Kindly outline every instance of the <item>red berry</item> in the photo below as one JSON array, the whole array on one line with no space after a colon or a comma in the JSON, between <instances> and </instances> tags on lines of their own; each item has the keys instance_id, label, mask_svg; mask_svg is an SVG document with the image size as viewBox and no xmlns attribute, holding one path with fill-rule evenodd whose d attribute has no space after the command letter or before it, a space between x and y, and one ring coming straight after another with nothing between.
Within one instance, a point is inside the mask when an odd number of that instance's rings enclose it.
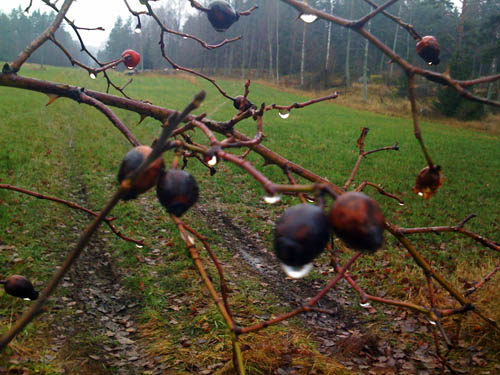
<instances>
[{"instance_id":1,"label":"red berry","mask_svg":"<svg viewBox=\"0 0 500 375\"><path fill-rule=\"evenodd\" d=\"M198 198L199 192L197 183L193 176L182 170L172 169L162 175L158 181L157 188L157 196L161 204L166 208L167 212L171 213L180 218L189 208L195 204Z\"/></svg>"},{"instance_id":2,"label":"red berry","mask_svg":"<svg viewBox=\"0 0 500 375\"><path fill-rule=\"evenodd\" d=\"M427 166L419 172L419 173L416 179L415 185L412 189L415 193L421 196L425 199L429 199L434 196L437 191L442 185L445 179L442 175L440 166L435 166L431 167Z\"/></svg>"},{"instance_id":3,"label":"red berry","mask_svg":"<svg viewBox=\"0 0 500 375\"><path fill-rule=\"evenodd\" d=\"M293 267L299 267L309 263L321 253L327 244L330 234L326 217L321 209L317 206L309 204L301 204L287 209L277 221L274 234L274 247L276 255L284 264Z\"/></svg>"},{"instance_id":4,"label":"red berry","mask_svg":"<svg viewBox=\"0 0 500 375\"><path fill-rule=\"evenodd\" d=\"M28 298L32 300L36 300L39 294L34 288L32 284L28 279L23 276L19 275L12 275L5 281L4 288L6 293L16 297L23 298Z\"/></svg>"},{"instance_id":5,"label":"red berry","mask_svg":"<svg viewBox=\"0 0 500 375\"><path fill-rule=\"evenodd\" d=\"M383 240L383 233L385 225L385 219L378 205L374 200L362 193L354 192L350 192L344 194L339 197L331 208L329 214L329 222L337 236L342 240L350 247L357 250L373 252L381 247Z\"/></svg>"},{"instance_id":6,"label":"red berry","mask_svg":"<svg viewBox=\"0 0 500 375\"><path fill-rule=\"evenodd\" d=\"M149 165L147 169L137 178L128 193L123 198L124 200L128 200L136 198L140 194L144 193L155 185L160 175L165 169L163 159L159 157ZM117 178L120 183L133 171L139 167L152 151L151 147L141 145L134 148L127 153L121 163Z\"/></svg>"},{"instance_id":7,"label":"red berry","mask_svg":"<svg viewBox=\"0 0 500 375\"><path fill-rule=\"evenodd\" d=\"M439 54L440 56L440 46L437 40L434 36L424 36L421 40L417 42L416 49L418 54L423 59L430 65L438 65L440 61Z\"/></svg>"},{"instance_id":8,"label":"red berry","mask_svg":"<svg viewBox=\"0 0 500 375\"><path fill-rule=\"evenodd\" d=\"M140 54L133 50L129 49L123 52L122 55L124 65L129 69L133 69L139 64L140 60Z\"/></svg>"},{"instance_id":9,"label":"red berry","mask_svg":"<svg viewBox=\"0 0 500 375\"><path fill-rule=\"evenodd\" d=\"M209 22L211 23L215 30L219 32L223 32L227 30L231 25L239 19L239 15L231 6L231 5L224 1L214 1L209 5L207 14Z\"/></svg>"}]
</instances>

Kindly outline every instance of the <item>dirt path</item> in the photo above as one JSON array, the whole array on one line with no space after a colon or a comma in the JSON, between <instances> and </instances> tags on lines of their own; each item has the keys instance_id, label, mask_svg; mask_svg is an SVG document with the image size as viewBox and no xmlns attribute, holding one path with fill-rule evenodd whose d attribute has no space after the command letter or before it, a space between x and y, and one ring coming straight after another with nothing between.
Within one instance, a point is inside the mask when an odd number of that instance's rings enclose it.
<instances>
[{"instance_id":1,"label":"dirt path","mask_svg":"<svg viewBox=\"0 0 500 375\"><path fill-rule=\"evenodd\" d=\"M429 336L428 322L410 316L405 312L398 313L381 305L376 308L384 311L385 317L383 329L401 338L389 342L372 333L372 323L376 321L374 309L363 311L354 308L354 304L359 303L359 298L344 280L319 301L317 306L332 313L312 312L300 315L316 341L320 352L334 357L348 368L368 374L412 374L427 375L440 372L440 367L434 357L434 347L422 341L417 349L413 351L406 348L408 343L414 344L419 339L418 334ZM206 204L197 206L196 210L200 212L229 250L236 254L233 258L238 277L244 277L244 272L253 273L258 272L268 286L263 286L263 293L274 293L280 298L281 302L291 310L302 305L307 299L313 296L324 287L324 282L310 282L303 279L295 280L288 278L277 263L266 242L261 239L258 234L235 224L228 215L216 207ZM329 266L322 266L321 272L328 272L334 274ZM413 333L417 334L411 342L407 340ZM245 261L247 267L241 266L240 258Z\"/></svg>"}]
</instances>

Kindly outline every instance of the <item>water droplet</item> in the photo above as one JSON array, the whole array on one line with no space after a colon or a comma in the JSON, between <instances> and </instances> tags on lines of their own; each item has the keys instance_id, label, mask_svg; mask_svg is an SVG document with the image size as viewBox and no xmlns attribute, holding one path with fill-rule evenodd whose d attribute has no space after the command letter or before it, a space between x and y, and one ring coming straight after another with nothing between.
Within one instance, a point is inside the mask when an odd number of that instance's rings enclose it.
<instances>
[{"instance_id":1,"label":"water droplet","mask_svg":"<svg viewBox=\"0 0 500 375\"><path fill-rule=\"evenodd\" d=\"M28 301L30 301L30 298L23 298L23 300Z\"/></svg>"},{"instance_id":2,"label":"water droplet","mask_svg":"<svg viewBox=\"0 0 500 375\"><path fill-rule=\"evenodd\" d=\"M423 196L424 195L423 192L418 192L418 193L419 196Z\"/></svg>"},{"instance_id":3,"label":"water droplet","mask_svg":"<svg viewBox=\"0 0 500 375\"><path fill-rule=\"evenodd\" d=\"M367 303L360 303L360 306L364 308L368 308L372 306L371 305L370 302L365 302Z\"/></svg>"},{"instance_id":4,"label":"water droplet","mask_svg":"<svg viewBox=\"0 0 500 375\"><path fill-rule=\"evenodd\" d=\"M279 112L279 116L283 119L287 119L290 115L290 112L286 110L280 110Z\"/></svg>"},{"instance_id":5,"label":"water droplet","mask_svg":"<svg viewBox=\"0 0 500 375\"><path fill-rule=\"evenodd\" d=\"M264 201L269 204L274 204L280 201L281 200L281 196L279 195L276 195L272 196L266 196L264 197Z\"/></svg>"},{"instance_id":6,"label":"water droplet","mask_svg":"<svg viewBox=\"0 0 500 375\"><path fill-rule=\"evenodd\" d=\"M429 323L432 325L436 325L437 323L435 321L431 320L429 320Z\"/></svg>"},{"instance_id":7,"label":"water droplet","mask_svg":"<svg viewBox=\"0 0 500 375\"><path fill-rule=\"evenodd\" d=\"M210 166L214 166L216 165L218 161L216 156L215 155L206 163Z\"/></svg>"},{"instance_id":8,"label":"water droplet","mask_svg":"<svg viewBox=\"0 0 500 375\"><path fill-rule=\"evenodd\" d=\"M130 70L134 70L135 67L131 66L128 66L127 69Z\"/></svg>"},{"instance_id":9,"label":"water droplet","mask_svg":"<svg viewBox=\"0 0 500 375\"><path fill-rule=\"evenodd\" d=\"M306 201L310 203L314 203L316 201L314 199L306 198Z\"/></svg>"},{"instance_id":10,"label":"water droplet","mask_svg":"<svg viewBox=\"0 0 500 375\"><path fill-rule=\"evenodd\" d=\"M181 239L189 245L194 245L195 243L194 238L188 234L187 236L182 232L180 232L180 235Z\"/></svg>"},{"instance_id":11,"label":"water droplet","mask_svg":"<svg viewBox=\"0 0 500 375\"><path fill-rule=\"evenodd\" d=\"M180 71L180 69L179 68L175 68L176 71Z\"/></svg>"},{"instance_id":12,"label":"water droplet","mask_svg":"<svg viewBox=\"0 0 500 375\"><path fill-rule=\"evenodd\" d=\"M91 73L89 73L90 78L92 79L96 79L96 73L95 75L92 71Z\"/></svg>"},{"instance_id":13,"label":"water droplet","mask_svg":"<svg viewBox=\"0 0 500 375\"><path fill-rule=\"evenodd\" d=\"M288 276L296 279L306 277L312 269L314 264L310 263L306 264L302 266L295 267L286 265L282 263L281 266L283 270L287 275Z\"/></svg>"},{"instance_id":14,"label":"water droplet","mask_svg":"<svg viewBox=\"0 0 500 375\"><path fill-rule=\"evenodd\" d=\"M316 15L310 14L302 14L300 17L301 20L306 23L311 23L317 20L318 17Z\"/></svg>"},{"instance_id":15,"label":"water droplet","mask_svg":"<svg viewBox=\"0 0 500 375\"><path fill-rule=\"evenodd\" d=\"M187 36L183 36L183 39L187 40L189 38Z\"/></svg>"},{"instance_id":16,"label":"water droplet","mask_svg":"<svg viewBox=\"0 0 500 375\"><path fill-rule=\"evenodd\" d=\"M136 247L140 249L144 247L143 245L136 244Z\"/></svg>"},{"instance_id":17,"label":"water droplet","mask_svg":"<svg viewBox=\"0 0 500 375\"><path fill-rule=\"evenodd\" d=\"M142 31L140 26L137 26L134 31L135 31L136 34L140 34Z\"/></svg>"},{"instance_id":18,"label":"water droplet","mask_svg":"<svg viewBox=\"0 0 500 375\"><path fill-rule=\"evenodd\" d=\"M406 205L402 202L399 202L400 207L401 206L402 206Z\"/></svg>"},{"instance_id":19,"label":"water droplet","mask_svg":"<svg viewBox=\"0 0 500 375\"><path fill-rule=\"evenodd\" d=\"M428 62L428 65L432 65L432 62Z\"/></svg>"}]
</instances>

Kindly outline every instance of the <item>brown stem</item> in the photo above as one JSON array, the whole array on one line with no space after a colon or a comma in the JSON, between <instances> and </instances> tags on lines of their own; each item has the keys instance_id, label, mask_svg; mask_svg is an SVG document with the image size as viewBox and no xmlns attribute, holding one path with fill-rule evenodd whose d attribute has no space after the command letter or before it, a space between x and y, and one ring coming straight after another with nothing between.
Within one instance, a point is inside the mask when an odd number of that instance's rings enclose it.
<instances>
[{"instance_id":1,"label":"brown stem","mask_svg":"<svg viewBox=\"0 0 500 375\"><path fill-rule=\"evenodd\" d=\"M177 64L167 55L165 50L164 35L165 31L162 30L161 34L160 43L161 51L163 58L169 62L172 67L176 70L184 71L202 78L210 82L219 91L221 95L231 100L234 100L234 98L230 97L217 83L214 79L194 70L181 66Z\"/></svg>"},{"instance_id":2,"label":"brown stem","mask_svg":"<svg viewBox=\"0 0 500 375\"><path fill-rule=\"evenodd\" d=\"M71 5L74 0L65 0L65 1L52 24L22 52L11 65L12 72L18 72L21 67L28 58L56 32L63 20Z\"/></svg>"},{"instance_id":3,"label":"brown stem","mask_svg":"<svg viewBox=\"0 0 500 375\"><path fill-rule=\"evenodd\" d=\"M354 191L360 192L358 191L363 191L366 186L370 186L376 188L380 194L386 196L395 200L401 205L404 205L404 201L403 201L398 197L397 196L387 192L380 186L377 184L371 182L365 181L358 185Z\"/></svg>"},{"instance_id":4,"label":"brown stem","mask_svg":"<svg viewBox=\"0 0 500 375\"><path fill-rule=\"evenodd\" d=\"M414 74L408 74L408 83L409 97L411 105L411 109L414 127L414 134L420 145L428 164L429 168L434 168L434 165L426 147L423 141L421 134L421 129L419 124L418 113L416 98L414 92Z\"/></svg>"},{"instance_id":5,"label":"brown stem","mask_svg":"<svg viewBox=\"0 0 500 375\"><path fill-rule=\"evenodd\" d=\"M416 31L412 25L403 22L400 18L388 13L389 12L383 11L382 14L383 14L394 22L398 24L402 27L407 30L410 35L417 41L421 39L421 37ZM373 7L373 8L377 8L378 6L376 3L371 0L363 0L367 3Z\"/></svg>"},{"instance_id":6,"label":"brown stem","mask_svg":"<svg viewBox=\"0 0 500 375\"><path fill-rule=\"evenodd\" d=\"M86 229L81 235L75 248L69 253L61 266L40 294L38 298L33 304L15 323L0 339L0 351L2 351L18 333L22 331L26 325L30 323L39 312L43 305L53 292L66 273L67 273L82 251L88 243L90 239L101 223L107 216L118 202L126 189L121 188L117 193L116 192L100 213Z\"/></svg>"},{"instance_id":7,"label":"brown stem","mask_svg":"<svg viewBox=\"0 0 500 375\"><path fill-rule=\"evenodd\" d=\"M297 108L297 109L312 105L321 102L334 99L338 97L338 92L335 92L331 94L323 97L312 99L308 101L300 103L296 102L288 106L282 105L273 104L265 107L265 111L268 111L274 109L290 111L292 109Z\"/></svg>"},{"instance_id":8,"label":"brown stem","mask_svg":"<svg viewBox=\"0 0 500 375\"><path fill-rule=\"evenodd\" d=\"M224 275L223 269L215 254L212 250L206 238L189 226L187 224L183 223L186 230L187 230L195 236L201 241L203 245L213 262L216 268L219 275L221 295L224 303L225 308L228 314L232 317L231 309L228 300L228 295L229 289L226 283Z\"/></svg>"},{"instance_id":9,"label":"brown stem","mask_svg":"<svg viewBox=\"0 0 500 375\"><path fill-rule=\"evenodd\" d=\"M378 14L386 9L393 4L399 0L389 0L384 4L380 6L377 6L373 11L354 23L352 26L354 28L360 28L364 26L364 25Z\"/></svg>"},{"instance_id":10,"label":"brown stem","mask_svg":"<svg viewBox=\"0 0 500 375\"><path fill-rule=\"evenodd\" d=\"M492 278L500 268L500 264L499 264L491 271L480 281L475 284L475 285L465 291L465 296L469 296L470 295L476 291Z\"/></svg>"},{"instance_id":11,"label":"brown stem","mask_svg":"<svg viewBox=\"0 0 500 375\"><path fill-rule=\"evenodd\" d=\"M138 146L141 144L130 131L120 119L115 115L111 109L101 102L89 96L82 90L80 90L79 97L79 101L86 104L90 105L96 108L104 114L113 124L127 139L133 146Z\"/></svg>"},{"instance_id":12,"label":"brown stem","mask_svg":"<svg viewBox=\"0 0 500 375\"><path fill-rule=\"evenodd\" d=\"M48 200L63 204L71 208L81 210L89 214L97 217L100 214L84 207L72 202L55 197L48 196L11 185L7 184L0 184L0 189L6 189L16 191L25 194L33 196L40 199ZM145 241L141 240L136 240L131 238L124 235L119 231L110 223L117 218L109 218L107 217L103 219L112 231L114 233L119 237L127 241L135 243L139 245L143 245Z\"/></svg>"},{"instance_id":13,"label":"brown stem","mask_svg":"<svg viewBox=\"0 0 500 375\"><path fill-rule=\"evenodd\" d=\"M311 309L331 288L335 286L338 281L342 279L345 273L348 269L362 254L361 252L356 252L354 256L350 259L347 262L338 274L315 296L302 306L288 313L279 316L273 319L261 322L252 326L242 327L236 327L236 332L240 334L258 331L269 326L291 318L292 317L304 312L311 311Z\"/></svg>"},{"instance_id":14,"label":"brown stem","mask_svg":"<svg viewBox=\"0 0 500 375\"><path fill-rule=\"evenodd\" d=\"M471 238L487 247L496 251L500 251L500 245L497 243L489 239L467 230L462 227L470 220L477 215L473 214L467 217L455 226L442 226L430 227L408 228L397 228L398 233L403 235L421 233L435 233L437 234L443 232L456 232L461 233Z\"/></svg>"}]
</instances>

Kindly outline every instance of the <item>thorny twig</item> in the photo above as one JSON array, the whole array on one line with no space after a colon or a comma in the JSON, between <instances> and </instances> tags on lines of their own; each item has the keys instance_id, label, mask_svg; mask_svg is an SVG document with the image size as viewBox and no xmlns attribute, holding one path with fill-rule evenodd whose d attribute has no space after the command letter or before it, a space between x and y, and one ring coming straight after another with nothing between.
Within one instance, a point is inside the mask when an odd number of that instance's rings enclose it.
<instances>
[{"instance_id":1,"label":"thorny twig","mask_svg":"<svg viewBox=\"0 0 500 375\"><path fill-rule=\"evenodd\" d=\"M96 217L99 215L97 212L91 210L72 202L55 197L49 196L35 192L31 191L11 185L7 184L0 184L0 189L6 189L16 191L25 194L30 195L39 199L48 200L63 204L71 208L77 209L85 212ZM144 244L144 240L136 240L131 238L124 235L110 223L117 218L111 218L107 217L102 220L108 225L112 232L116 234L119 237L127 241L140 245Z\"/></svg>"}]
</instances>

